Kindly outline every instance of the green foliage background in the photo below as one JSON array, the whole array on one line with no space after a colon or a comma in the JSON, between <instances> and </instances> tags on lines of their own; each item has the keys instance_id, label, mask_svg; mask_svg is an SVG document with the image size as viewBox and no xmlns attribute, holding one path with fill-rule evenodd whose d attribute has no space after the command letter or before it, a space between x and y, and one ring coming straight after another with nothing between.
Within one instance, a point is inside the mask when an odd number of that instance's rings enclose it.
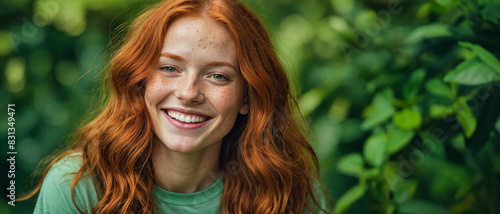
<instances>
[{"instance_id":1,"label":"green foliage background","mask_svg":"<svg viewBox=\"0 0 500 214\"><path fill-rule=\"evenodd\" d=\"M411 1L385 0L277 0L273 1L247 0L248 5L254 9L265 22L292 80L301 91L300 104L301 110L311 124L311 140L321 161L322 178L334 200L332 205L337 213L499 213L500 191L498 185L500 170L500 27L500 0L415 0ZM0 118L1 169L0 209L2 213L32 213L34 201L16 202L16 207L7 206L8 167L7 156L7 104L15 103L16 152L16 193L18 197L32 186L32 173L43 158L65 145L69 135L82 121L100 87L100 73L107 60L107 46L113 36L118 39L124 34L118 30L128 23L147 4L142 1L94 0L5 0L0 3L0 65L2 69L0 93L0 105L3 112Z\"/></svg>"}]
</instances>

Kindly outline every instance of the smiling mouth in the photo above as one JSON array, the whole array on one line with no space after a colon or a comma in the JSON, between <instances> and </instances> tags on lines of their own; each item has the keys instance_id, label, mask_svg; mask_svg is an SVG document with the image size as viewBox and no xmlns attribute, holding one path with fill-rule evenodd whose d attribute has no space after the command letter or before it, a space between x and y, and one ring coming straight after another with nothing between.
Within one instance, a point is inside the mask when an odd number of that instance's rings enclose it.
<instances>
[{"instance_id":1,"label":"smiling mouth","mask_svg":"<svg viewBox=\"0 0 500 214\"><path fill-rule=\"evenodd\" d=\"M170 117L173 119L183 123L201 123L206 121L211 118L205 116L197 115L185 114L174 111L164 109L163 111L165 111L169 117Z\"/></svg>"}]
</instances>

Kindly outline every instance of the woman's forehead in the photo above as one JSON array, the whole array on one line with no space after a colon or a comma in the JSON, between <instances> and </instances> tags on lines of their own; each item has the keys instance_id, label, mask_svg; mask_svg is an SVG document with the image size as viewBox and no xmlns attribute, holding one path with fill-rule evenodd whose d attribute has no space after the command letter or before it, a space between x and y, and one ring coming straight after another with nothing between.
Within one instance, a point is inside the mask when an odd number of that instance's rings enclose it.
<instances>
[{"instance_id":1,"label":"woman's forehead","mask_svg":"<svg viewBox=\"0 0 500 214\"><path fill-rule=\"evenodd\" d=\"M223 60L229 62L237 67L238 61L235 43L229 32L223 24L207 16L186 16L175 20L169 27L167 31L162 49L162 53L169 52L167 53L178 55L186 58L195 57L201 54L207 58L212 58L212 60Z\"/></svg>"},{"instance_id":2,"label":"woman's forehead","mask_svg":"<svg viewBox=\"0 0 500 214\"><path fill-rule=\"evenodd\" d=\"M216 39L225 42L234 42L232 36L224 25L220 22L206 15L199 15L195 16L184 16L177 19L171 23L167 29L166 38L173 37L170 35L174 35L177 37L192 37L193 35L197 35L204 38L209 39Z\"/></svg>"}]
</instances>

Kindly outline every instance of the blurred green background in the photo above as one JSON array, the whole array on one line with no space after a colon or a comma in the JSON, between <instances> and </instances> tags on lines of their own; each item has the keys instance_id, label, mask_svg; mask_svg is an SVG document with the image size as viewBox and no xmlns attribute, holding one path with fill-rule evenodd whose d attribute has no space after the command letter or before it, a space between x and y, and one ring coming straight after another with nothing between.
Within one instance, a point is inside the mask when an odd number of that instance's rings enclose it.
<instances>
[{"instance_id":1,"label":"blurred green background","mask_svg":"<svg viewBox=\"0 0 500 214\"><path fill-rule=\"evenodd\" d=\"M334 200L333 207L337 213L500 213L500 119L500 0L407 0L306 0L246 0L247 4L256 11L266 24L290 77L301 93L299 103L302 112L310 123L310 139L320 159L322 178ZM8 169L7 152L8 104L15 104L16 152L16 193L18 197L33 186L32 173L42 159L68 143L69 136L82 121L99 92L101 71L108 58L108 44L124 35L121 30L151 1L85 0L3 0L0 4L0 65L2 69L0 93L0 105L3 112L0 118L0 139L4 139L1 147L0 206L1 213L32 213L35 201L17 202L14 208L7 204Z\"/></svg>"}]
</instances>

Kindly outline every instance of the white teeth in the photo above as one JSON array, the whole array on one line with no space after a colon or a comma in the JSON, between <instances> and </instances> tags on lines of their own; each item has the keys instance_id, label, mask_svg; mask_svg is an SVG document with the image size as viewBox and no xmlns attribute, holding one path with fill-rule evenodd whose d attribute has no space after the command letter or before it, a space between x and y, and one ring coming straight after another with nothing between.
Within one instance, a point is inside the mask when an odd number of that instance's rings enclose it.
<instances>
[{"instance_id":1,"label":"white teeth","mask_svg":"<svg viewBox=\"0 0 500 214\"><path fill-rule=\"evenodd\" d=\"M205 117L193 116L186 116L177 112L173 112L167 111L167 114L172 118L181 122L188 123L197 123L206 121L206 119Z\"/></svg>"}]
</instances>

